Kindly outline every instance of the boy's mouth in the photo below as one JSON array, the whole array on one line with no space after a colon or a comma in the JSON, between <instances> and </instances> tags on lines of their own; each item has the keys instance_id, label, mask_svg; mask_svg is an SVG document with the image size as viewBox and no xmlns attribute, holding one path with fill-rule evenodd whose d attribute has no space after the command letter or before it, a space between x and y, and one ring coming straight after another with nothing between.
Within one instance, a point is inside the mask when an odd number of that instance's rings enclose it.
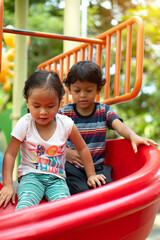
<instances>
[{"instance_id":1,"label":"boy's mouth","mask_svg":"<svg viewBox=\"0 0 160 240\"><path fill-rule=\"evenodd\" d=\"M87 103L87 100L84 100L80 101L80 103L85 104Z\"/></svg>"}]
</instances>

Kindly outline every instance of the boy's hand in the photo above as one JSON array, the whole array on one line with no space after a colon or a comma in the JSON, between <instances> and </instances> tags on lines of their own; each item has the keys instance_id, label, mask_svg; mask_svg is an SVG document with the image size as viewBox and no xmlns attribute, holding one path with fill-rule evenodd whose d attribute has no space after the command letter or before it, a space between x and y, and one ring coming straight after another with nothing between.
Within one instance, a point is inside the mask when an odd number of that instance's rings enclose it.
<instances>
[{"instance_id":1,"label":"boy's hand","mask_svg":"<svg viewBox=\"0 0 160 240\"><path fill-rule=\"evenodd\" d=\"M0 208L3 204L4 209L5 208L10 200L11 198L12 200L13 205L15 202L15 193L14 188L12 184L8 184L10 185L4 185L0 192Z\"/></svg>"},{"instance_id":2,"label":"boy's hand","mask_svg":"<svg viewBox=\"0 0 160 240\"><path fill-rule=\"evenodd\" d=\"M150 145L155 146L159 145L154 141L153 140L138 136L139 135L136 135L131 137L131 142L134 152L137 153L137 146L140 144L144 144L148 146Z\"/></svg>"},{"instance_id":3,"label":"boy's hand","mask_svg":"<svg viewBox=\"0 0 160 240\"><path fill-rule=\"evenodd\" d=\"M102 174L98 174L100 175L92 175L88 177L88 179L87 183L89 187L91 187L96 188L98 184L98 188L99 187L102 185L101 182L104 184L106 184L106 180L105 182L106 177Z\"/></svg>"},{"instance_id":4,"label":"boy's hand","mask_svg":"<svg viewBox=\"0 0 160 240\"><path fill-rule=\"evenodd\" d=\"M79 155L77 151L70 148L67 148L66 159L66 160L74 165L78 166L83 167L83 165Z\"/></svg>"},{"instance_id":5,"label":"boy's hand","mask_svg":"<svg viewBox=\"0 0 160 240\"><path fill-rule=\"evenodd\" d=\"M144 144L148 146L150 145L157 146L158 144L154 141L153 140L142 137L141 137L134 132L130 127L122 123L119 119L114 119L116 120L113 120L112 124L112 128L117 131L119 135L123 136L125 139L129 139L131 142L134 152L137 153L137 146L140 144Z\"/></svg>"}]
</instances>

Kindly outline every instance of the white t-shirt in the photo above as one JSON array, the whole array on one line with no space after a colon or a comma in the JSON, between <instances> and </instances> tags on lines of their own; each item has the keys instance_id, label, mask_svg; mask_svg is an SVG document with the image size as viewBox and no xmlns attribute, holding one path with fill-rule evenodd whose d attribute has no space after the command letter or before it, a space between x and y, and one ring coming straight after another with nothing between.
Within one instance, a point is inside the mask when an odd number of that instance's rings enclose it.
<instances>
[{"instance_id":1,"label":"white t-shirt","mask_svg":"<svg viewBox=\"0 0 160 240\"><path fill-rule=\"evenodd\" d=\"M12 132L11 135L20 141L21 141L20 150L21 148L21 163L18 169L18 178L26 174L30 173L47 174L51 174L61 178L65 178L66 176L64 168L65 163L66 159L66 143L69 136L72 130L73 124L72 119L64 115L56 114L56 128L54 133L52 137L47 141L43 140L39 134L36 127L35 122L30 113L29 113L20 118Z\"/></svg>"}]
</instances>

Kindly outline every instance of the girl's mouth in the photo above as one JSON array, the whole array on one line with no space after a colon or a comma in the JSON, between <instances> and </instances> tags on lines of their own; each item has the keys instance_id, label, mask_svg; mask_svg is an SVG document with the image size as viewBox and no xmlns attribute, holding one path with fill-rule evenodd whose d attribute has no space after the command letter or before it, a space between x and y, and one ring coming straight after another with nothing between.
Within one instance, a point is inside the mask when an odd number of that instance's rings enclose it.
<instances>
[{"instance_id":1,"label":"girl's mouth","mask_svg":"<svg viewBox=\"0 0 160 240\"><path fill-rule=\"evenodd\" d=\"M43 118L38 118L42 121L44 121L48 119L47 117Z\"/></svg>"}]
</instances>

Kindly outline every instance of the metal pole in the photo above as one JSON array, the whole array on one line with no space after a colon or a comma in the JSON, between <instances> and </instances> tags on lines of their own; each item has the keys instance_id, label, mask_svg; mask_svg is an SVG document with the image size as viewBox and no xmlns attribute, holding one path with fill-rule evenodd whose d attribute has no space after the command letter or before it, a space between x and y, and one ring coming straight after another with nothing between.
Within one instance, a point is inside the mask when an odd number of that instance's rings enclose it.
<instances>
[{"instance_id":1,"label":"metal pole","mask_svg":"<svg viewBox=\"0 0 160 240\"><path fill-rule=\"evenodd\" d=\"M33 31L21 29L15 29L3 27L3 29L2 29L4 33L6 32L8 33L21 35L25 35L37 37L47 38L63 40L69 41L89 43L98 44L105 44L105 40L104 40L93 38L80 37L70 36L59 34L50 33L44 32ZM73 47L73 42L72 44L72 49Z\"/></svg>"}]
</instances>

